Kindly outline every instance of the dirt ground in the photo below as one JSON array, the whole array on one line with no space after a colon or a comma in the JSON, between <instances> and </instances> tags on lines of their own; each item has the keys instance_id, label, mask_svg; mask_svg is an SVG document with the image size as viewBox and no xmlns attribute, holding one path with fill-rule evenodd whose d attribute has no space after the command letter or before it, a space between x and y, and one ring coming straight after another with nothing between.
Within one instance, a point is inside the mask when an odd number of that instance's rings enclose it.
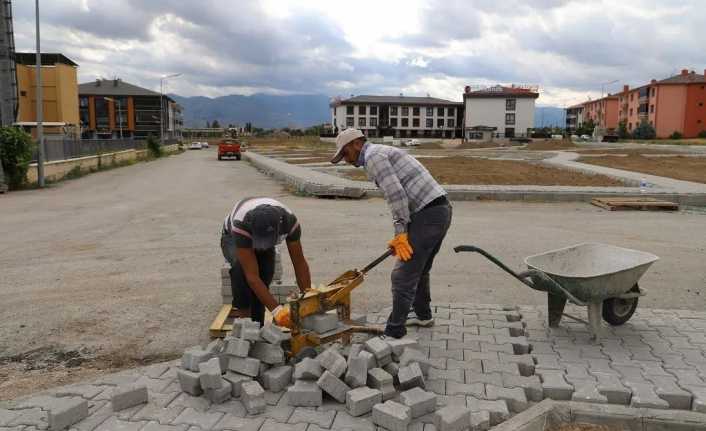
<instances>
[{"instance_id":1,"label":"dirt ground","mask_svg":"<svg viewBox=\"0 0 706 431\"><path fill-rule=\"evenodd\" d=\"M218 242L223 218L237 200L247 196L269 196L282 201L297 214L303 230L302 244L316 284L330 281L345 269L360 267L383 250L393 233L388 207L382 199L344 200L318 199L290 194L283 186L243 161L218 162L213 148L94 174L43 189L0 194L0 399L8 399L58 385L67 384L132 366L179 357L186 347L208 343L207 328L220 306L220 271L224 262ZM514 268L522 268L523 257L585 241L597 241L652 252L661 258L640 281L650 294L640 300L640 308L681 308L703 310L706 306L706 275L703 270L704 243L702 234L706 211L687 210L674 213L622 213L605 211L585 203L454 202L454 220L432 271L432 300L439 302L467 302L545 306L546 297L527 288L480 257L454 254L453 246L470 243L484 248ZM353 295L354 312L373 311L390 304L390 273L394 262L388 261L375 268ZM284 280L293 281L292 266L287 253L283 253Z\"/></svg>"},{"instance_id":2,"label":"dirt ground","mask_svg":"<svg viewBox=\"0 0 706 431\"><path fill-rule=\"evenodd\" d=\"M534 163L508 160L494 160L466 157L448 157L446 158L420 158L419 160L441 184L507 185L524 185L528 184L544 186L626 186L621 182L606 176L584 174L580 172L564 169L549 167ZM367 180L366 174L360 170L345 173L348 178L363 181Z\"/></svg>"},{"instance_id":3,"label":"dirt ground","mask_svg":"<svg viewBox=\"0 0 706 431\"><path fill-rule=\"evenodd\" d=\"M633 153L625 157L583 157L578 159L579 162L632 171L682 180L702 183L706 183L706 157L686 157L682 156L666 157L644 157L638 154Z\"/></svg>"},{"instance_id":4,"label":"dirt ground","mask_svg":"<svg viewBox=\"0 0 706 431\"><path fill-rule=\"evenodd\" d=\"M577 423L575 424L564 424L550 427L546 431L628 431L624 428L620 427L615 427L603 425L598 425Z\"/></svg>"},{"instance_id":5,"label":"dirt ground","mask_svg":"<svg viewBox=\"0 0 706 431\"><path fill-rule=\"evenodd\" d=\"M620 148L592 149L588 149L578 148L574 151L580 154L620 154L629 155L652 154L684 154L683 152L666 149L644 148Z\"/></svg>"},{"instance_id":6,"label":"dirt ground","mask_svg":"<svg viewBox=\"0 0 706 431\"><path fill-rule=\"evenodd\" d=\"M569 140L556 140L546 139L544 140L534 140L528 144L524 149L530 151L551 151L560 150L575 149L579 147Z\"/></svg>"}]
</instances>

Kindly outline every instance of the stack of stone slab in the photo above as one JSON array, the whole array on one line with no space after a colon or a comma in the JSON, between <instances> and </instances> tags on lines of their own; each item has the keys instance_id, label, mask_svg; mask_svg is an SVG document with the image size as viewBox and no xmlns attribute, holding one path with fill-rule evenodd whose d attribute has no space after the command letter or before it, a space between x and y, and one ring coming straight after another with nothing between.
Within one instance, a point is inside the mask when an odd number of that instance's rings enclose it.
<instances>
[{"instance_id":1,"label":"stack of stone slab","mask_svg":"<svg viewBox=\"0 0 706 431\"><path fill-rule=\"evenodd\" d=\"M298 290L297 286L291 283L283 283L282 278L283 270L281 260L281 255L278 248L276 248L275 261L275 269L272 283L269 287L270 292L276 300L278 304L283 304L287 303L287 298L292 290ZM227 264L221 268L221 284L222 304L232 304L233 299L232 294L230 275L230 266Z\"/></svg>"},{"instance_id":2,"label":"stack of stone slab","mask_svg":"<svg viewBox=\"0 0 706 431\"><path fill-rule=\"evenodd\" d=\"M194 396L204 395L214 404L220 404L233 397L240 397L243 403L250 414L262 413L265 408L265 389L275 392L281 391L292 381L292 367L285 364L285 354L281 344L291 338L289 334L282 331L279 327L268 324L261 328L258 323L249 319L235 319L231 335L222 340L215 340L204 349L198 346L187 349L182 357L182 367L177 373L182 391Z\"/></svg>"}]
</instances>

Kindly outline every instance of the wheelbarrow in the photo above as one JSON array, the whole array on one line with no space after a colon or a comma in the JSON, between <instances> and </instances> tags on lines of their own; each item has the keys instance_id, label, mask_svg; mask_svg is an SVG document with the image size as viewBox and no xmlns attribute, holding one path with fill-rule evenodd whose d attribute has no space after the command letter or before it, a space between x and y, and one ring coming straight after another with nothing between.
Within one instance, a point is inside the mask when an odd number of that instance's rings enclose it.
<instances>
[{"instance_id":1,"label":"wheelbarrow","mask_svg":"<svg viewBox=\"0 0 706 431\"><path fill-rule=\"evenodd\" d=\"M631 318L638 304L638 298L647 293L638 286L638 282L647 269L660 258L650 253L598 243L583 243L527 257L525 263L529 269L523 272L517 273L486 251L475 246L461 245L454 248L455 252L477 252L529 287L547 293L548 323L550 327L557 327L563 316L587 324L593 339L598 338L601 325L601 317L608 323L615 326L624 324ZM576 305L588 307L588 321L563 313L567 300Z\"/></svg>"}]
</instances>

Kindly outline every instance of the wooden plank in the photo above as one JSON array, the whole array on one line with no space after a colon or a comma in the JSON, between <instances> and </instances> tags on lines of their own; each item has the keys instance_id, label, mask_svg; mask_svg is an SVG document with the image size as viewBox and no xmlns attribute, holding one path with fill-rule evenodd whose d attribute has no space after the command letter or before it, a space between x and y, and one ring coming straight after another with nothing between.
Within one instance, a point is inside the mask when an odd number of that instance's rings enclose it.
<instances>
[{"instance_id":1,"label":"wooden plank","mask_svg":"<svg viewBox=\"0 0 706 431\"><path fill-rule=\"evenodd\" d=\"M232 308L232 304L224 304L221 308L216 317L209 328L209 333L211 338L217 338L222 337L226 334L223 333L226 320L229 316ZM231 327L232 330L232 324Z\"/></svg>"},{"instance_id":2,"label":"wooden plank","mask_svg":"<svg viewBox=\"0 0 706 431\"><path fill-rule=\"evenodd\" d=\"M623 198L595 198L591 200L591 204L611 211L622 210L668 210L673 211L679 209L679 205L675 203L667 201L663 201L652 198L635 198L625 197Z\"/></svg>"}]
</instances>

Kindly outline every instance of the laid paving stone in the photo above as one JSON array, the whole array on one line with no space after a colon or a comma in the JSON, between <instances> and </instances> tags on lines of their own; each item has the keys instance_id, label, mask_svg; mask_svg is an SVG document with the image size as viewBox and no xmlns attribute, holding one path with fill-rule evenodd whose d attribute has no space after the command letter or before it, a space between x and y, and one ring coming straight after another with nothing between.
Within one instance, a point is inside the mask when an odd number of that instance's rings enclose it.
<instances>
[{"instance_id":1,"label":"laid paving stone","mask_svg":"<svg viewBox=\"0 0 706 431\"><path fill-rule=\"evenodd\" d=\"M519 376L511 374L501 374L501 384L495 384L498 386L502 386L508 388L521 388L523 389L528 400L538 402L543 400L543 391L542 384L538 376Z\"/></svg>"},{"instance_id":2,"label":"laid paving stone","mask_svg":"<svg viewBox=\"0 0 706 431\"><path fill-rule=\"evenodd\" d=\"M510 410L516 413L519 413L527 409L529 405L524 390L521 388L507 388L490 385L486 385L485 389L486 393L486 399L491 400L505 400Z\"/></svg>"},{"instance_id":3,"label":"laid paving stone","mask_svg":"<svg viewBox=\"0 0 706 431\"><path fill-rule=\"evenodd\" d=\"M94 431L138 431L142 429L146 424L145 422L133 422L129 421L121 420L116 417L110 417L98 426Z\"/></svg>"},{"instance_id":4,"label":"laid paving stone","mask_svg":"<svg viewBox=\"0 0 706 431\"><path fill-rule=\"evenodd\" d=\"M452 381L446 381L446 395L467 395L474 396L480 398L485 398L485 384L481 383L467 384L463 384Z\"/></svg>"},{"instance_id":5,"label":"laid paving stone","mask_svg":"<svg viewBox=\"0 0 706 431\"><path fill-rule=\"evenodd\" d=\"M642 408L669 409L669 403L658 396L653 387L652 384L626 381L626 385L632 390L632 395L630 403L630 407Z\"/></svg>"},{"instance_id":6,"label":"laid paving stone","mask_svg":"<svg viewBox=\"0 0 706 431\"><path fill-rule=\"evenodd\" d=\"M492 360L486 360L482 360L483 373L503 373L508 374L521 375L519 369L518 364L514 363L509 363Z\"/></svg>"},{"instance_id":7,"label":"laid paving stone","mask_svg":"<svg viewBox=\"0 0 706 431\"><path fill-rule=\"evenodd\" d=\"M241 387L241 400L249 414L253 415L264 412L266 407L265 396L265 391L257 381L250 381L248 382L244 382Z\"/></svg>"},{"instance_id":8,"label":"laid paving stone","mask_svg":"<svg viewBox=\"0 0 706 431\"><path fill-rule=\"evenodd\" d=\"M621 383L617 376L611 374L591 373L597 380L597 388L600 393L605 396L610 404L620 404L625 405L629 404L632 395L632 391Z\"/></svg>"},{"instance_id":9,"label":"laid paving stone","mask_svg":"<svg viewBox=\"0 0 706 431\"><path fill-rule=\"evenodd\" d=\"M446 369L448 370L457 369L468 370L480 373L482 373L482 361L480 360L459 361L451 359L447 359L446 364Z\"/></svg>"},{"instance_id":10,"label":"laid paving stone","mask_svg":"<svg viewBox=\"0 0 706 431\"><path fill-rule=\"evenodd\" d=\"M133 415L130 419L134 421L149 421L165 425L170 423L185 409L182 407L170 407L164 408L150 403L143 406L138 412Z\"/></svg>"},{"instance_id":11,"label":"laid paving stone","mask_svg":"<svg viewBox=\"0 0 706 431\"><path fill-rule=\"evenodd\" d=\"M218 423L225 414L218 412L200 412L191 408L187 408L175 418L172 424L177 425L181 424L197 426L203 429L210 429Z\"/></svg>"},{"instance_id":12,"label":"laid paving stone","mask_svg":"<svg viewBox=\"0 0 706 431\"><path fill-rule=\"evenodd\" d=\"M698 386L687 387L689 386L685 387L693 396L691 410L702 413L706 413L706 387Z\"/></svg>"},{"instance_id":13,"label":"laid paving stone","mask_svg":"<svg viewBox=\"0 0 706 431\"><path fill-rule=\"evenodd\" d=\"M351 388L329 371L327 369L318 380L317 384L322 390L330 395L340 403L344 403L346 394Z\"/></svg>"},{"instance_id":14,"label":"laid paving stone","mask_svg":"<svg viewBox=\"0 0 706 431\"><path fill-rule=\"evenodd\" d=\"M565 379L563 371L558 370L544 369L537 368L535 371L542 381L542 386L544 398L549 398L555 400L570 400L574 390L573 386L568 383Z\"/></svg>"},{"instance_id":15,"label":"laid paving stone","mask_svg":"<svg viewBox=\"0 0 706 431\"><path fill-rule=\"evenodd\" d=\"M418 387L400 393L400 402L411 409L411 415L413 419L434 412L437 406L437 396L433 393L425 391Z\"/></svg>"},{"instance_id":16,"label":"laid paving stone","mask_svg":"<svg viewBox=\"0 0 706 431\"><path fill-rule=\"evenodd\" d=\"M421 369L418 363L414 362L407 366L400 367L397 378L399 383L400 390L404 391L412 388L417 387L424 388L424 377Z\"/></svg>"},{"instance_id":17,"label":"laid paving stone","mask_svg":"<svg viewBox=\"0 0 706 431\"><path fill-rule=\"evenodd\" d=\"M571 399L572 401L592 403L603 404L608 403L608 398L599 391L597 381L593 380L571 379L570 382L574 387L574 391Z\"/></svg>"},{"instance_id":18,"label":"laid paving stone","mask_svg":"<svg viewBox=\"0 0 706 431\"><path fill-rule=\"evenodd\" d=\"M353 416L360 416L371 412L374 405L382 402L382 392L379 390L366 387L360 387L349 391L346 395L346 406L350 415Z\"/></svg>"},{"instance_id":19,"label":"laid paving stone","mask_svg":"<svg viewBox=\"0 0 706 431\"><path fill-rule=\"evenodd\" d=\"M186 393L182 393L172 400L172 402L168 404L168 407L175 407L192 408L199 411L206 411L211 406L211 402L207 398L203 397L196 396L192 396Z\"/></svg>"},{"instance_id":20,"label":"laid paving stone","mask_svg":"<svg viewBox=\"0 0 706 431\"><path fill-rule=\"evenodd\" d=\"M302 379L309 380L316 380L320 377L323 372L323 369L320 364L319 361L313 358L305 358L295 365L294 378L298 380Z\"/></svg>"},{"instance_id":21,"label":"laid paving stone","mask_svg":"<svg viewBox=\"0 0 706 431\"><path fill-rule=\"evenodd\" d=\"M373 423L386 429L392 431L407 431L409 423L411 422L411 409L404 405L391 400L384 403L377 404L373 407L372 416Z\"/></svg>"},{"instance_id":22,"label":"laid paving stone","mask_svg":"<svg viewBox=\"0 0 706 431\"><path fill-rule=\"evenodd\" d=\"M250 431L258 431L267 418L261 417L241 417L231 414L225 414L221 420L212 428L215 430L227 430Z\"/></svg>"},{"instance_id":23,"label":"laid paving stone","mask_svg":"<svg viewBox=\"0 0 706 431\"><path fill-rule=\"evenodd\" d=\"M442 408L435 413L434 422L437 431L461 431L469 429L471 424L470 425L471 410L465 407L451 405Z\"/></svg>"},{"instance_id":24,"label":"laid paving stone","mask_svg":"<svg viewBox=\"0 0 706 431\"><path fill-rule=\"evenodd\" d=\"M442 370L435 368L430 368L428 375L427 374L428 379L433 380L437 379L452 380L461 383L465 383L465 375L464 370L460 369Z\"/></svg>"},{"instance_id":25,"label":"laid paving stone","mask_svg":"<svg viewBox=\"0 0 706 431\"><path fill-rule=\"evenodd\" d=\"M189 427L188 425L166 425L155 422L149 422L139 431L187 431Z\"/></svg>"},{"instance_id":26,"label":"laid paving stone","mask_svg":"<svg viewBox=\"0 0 706 431\"><path fill-rule=\"evenodd\" d=\"M535 369L535 364L533 359L531 355L527 354L517 354L511 355L503 353L499 353L499 361L502 363L513 363L517 365L522 376L530 376L534 375Z\"/></svg>"},{"instance_id":27,"label":"laid paving stone","mask_svg":"<svg viewBox=\"0 0 706 431\"><path fill-rule=\"evenodd\" d=\"M506 400L485 400L472 397L467 397L467 405L471 412L474 413L485 411L489 413L489 421L490 425L497 425L510 418L510 414Z\"/></svg>"},{"instance_id":28,"label":"laid paving stone","mask_svg":"<svg viewBox=\"0 0 706 431\"><path fill-rule=\"evenodd\" d=\"M372 417L353 417L345 411L338 411L331 427L332 430L342 430L365 431L376 431L376 427L372 421Z\"/></svg>"},{"instance_id":29,"label":"laid paving stone","mask_svg":"<svg viewBox=\"0 0 706 431\"><path fill-rule=\"evenodd\" d=\"M492 384L498 386L503 386L502 381L502 375L499 373L493 373L487 374L479 372L469 370L465 370L465 383L469 384L480 383Z\"/></svg>"},{"instance_id":30,"label":"laid paving stone","mask_svg":"<svg viewBox=\"0 0 706 431\"><path fill-rule=\"evenodd\" d=\"M647 380L654 384L656 394L662 399L669 403L670 408L674 409L687 410L691 409L692 395L688 392L681 388L676 383L676 379L672 377L656 376L648 376Z\"/></svg>"}]
</instances>

